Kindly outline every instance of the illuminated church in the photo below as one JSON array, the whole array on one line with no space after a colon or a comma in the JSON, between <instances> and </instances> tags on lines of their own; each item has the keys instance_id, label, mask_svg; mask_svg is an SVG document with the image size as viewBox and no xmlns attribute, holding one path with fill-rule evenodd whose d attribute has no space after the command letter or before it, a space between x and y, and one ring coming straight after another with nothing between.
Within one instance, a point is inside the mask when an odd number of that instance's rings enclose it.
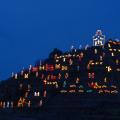
<instances>
[{"instance_id":1,"label":"illuminated church","mask_svg":"<svg viewBox=\"0 0 120 120\"><path fill-rule=\"evenodd\" d=\"M103 35L101 30L97 30L96 34L93 36L93 46L103 46L105 43L105 35Z\"/></svg>"}]
</instances>

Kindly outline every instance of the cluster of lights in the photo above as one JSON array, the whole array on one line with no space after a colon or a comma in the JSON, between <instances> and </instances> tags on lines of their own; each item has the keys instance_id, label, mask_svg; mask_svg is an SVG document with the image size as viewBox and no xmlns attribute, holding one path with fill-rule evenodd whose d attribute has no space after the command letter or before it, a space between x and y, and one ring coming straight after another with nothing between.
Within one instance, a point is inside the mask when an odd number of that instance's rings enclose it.
<instances>
[{"instance_id":1,"label":"cluster of lights","mask_svg":"<svg viewBox=\"0 0 120 120\"><path fill-rule=\"evenodd\" d=\"M118 67L114 68L113 70L113 66L110 64L104 62L105 58L107 55L105 51L106 48L104 47L103 46L105 38L105 37L100 30L98 30L93 38L93 43L95 47L93 50L92 55L96 56L97 59L91 58L85 61L86 57L88 57L86 53L89 51L87 46L86 45L84 53L81 49L78 53L77 49L73 49L75 50L72 54L71 52L67 54L58 56L56 53L54 56L54 63L50 64L41 64L38 66L32 67L32 65L29 66L29 70L27 72L23 69L20 74L21 75L12 73L12 78L19 81L19 90L23 90L25 88L24 81L27 81L28 83L23 96L21 96L17 102L17 107L22 107L26 106L31 107L33 101L27 99L31 91L36 100L38 97L38 106L40 107L42 106L44 102L44 98L47 98L48 92L49 94L49 89L47 88L54 88L55 90L59 88L60 93L90 93L95 92L99 94L118 94L118 87L115 85L108 85L109 82L111 82L108 77L108 73L110 74L116 69L117 72L120 72L120 60L115 58L114 63ZM120 52L120 49L114 48L111 47L114 45L120 45L120 42L115 42L109 41L107 48L109 52L112 59L115 55L116 57L116 52ZM95 70L97 67L101 67L104 72L106 73L106 75L101 77L103 77L103 81L99 80L99 79ZM13 108L14 106L14 101L10 102L0 101L0 108L4 108L8 107L9 108ZM32 90L33 87L29 81L34 78L37 82L38 79L39 83L39 89ZM83 80L83 76L85 77L86 85L89 87L87 88L82 84ZM98 48L98 45L102 51L99 55L99 51L100 52ZM87 74L83 75L82 74L86 69L86 73ZM82 67L82 63L83 64L85 68L83 70ZM70 77L72 72L74 77ZM104 69L100 66L103 66L104 64ZM21 80L19 79L23 78L23 81ZM42 93L40 89L44 89L42 91ZM75 76L74 73L78 75ZM33 77L30 76L33 75ZM100 72L102 71L97 71Z\"/></svg>"}]
</instances>

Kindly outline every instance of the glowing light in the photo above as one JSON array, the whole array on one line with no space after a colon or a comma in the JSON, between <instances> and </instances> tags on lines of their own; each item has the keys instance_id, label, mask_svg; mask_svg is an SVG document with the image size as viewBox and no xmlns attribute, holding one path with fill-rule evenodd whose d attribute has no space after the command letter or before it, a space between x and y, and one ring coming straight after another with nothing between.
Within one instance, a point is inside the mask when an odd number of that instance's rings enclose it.
<instances>
[{"instance_id":1,"label":"glowing light","mask_svg":"<svg viewBox=\"0 0 120 120\"><path fill-rule=\"evenodd\" d=\"M15 75L15 79L18 79L18 75L16 73Z\"/></svg>"},{"instance_id":2,"label":"glowing light","mask_svg":"<svg viewBox=\"0 0 120 120\"><path fill-rule=\"evenodd\" d=\"M24 98L20 97L19 101L18 102L18 107L24 107L25 102L26 103Z\"/></svg>"},{"instance_id":3,"label":"glowing light","mask_svg":"<svg viewBox=\"0 0 120 120\"><path fill-rule=\"evenodd\" d=\"M34 96L38 97L39 95L40 97L40 92L34 92Z\"/></svg>"},{"instance_id":4,"label":"glowing light","mask_svg":"<svg viewBox=\"0 0 120 120\"><path fill-rule=\"evenodd\" d=\"M60 69L61 68L60 64L55 64L55 69Z\"/></svg>"},{"instance_id":5,"label":"glowing light","mask_svg":"<svg viewBox=\"0 0 120 120\"><path fill-rule=\"evenodd\" d=\"M62 66L62 70L68 70L68 67L66 66Z\"/></svg>"},{"instance_id":6,"label":"glowing light","mask_svg":"<svg viewBox=\"0 0 120 120\"><path fill-rule=\"evenodd\" d=\"M104 45L105 40L105 36L103 35L101 30L97 30L96 34L93 36L93 46L100 46Z\"/></svg>"},{"instance_id":7,"label":"glowing light","mask_svg":"<svg viewBox=\"0 0 120 120\"><path fill-rule=\"evenodd\" d=\"M29 75L28 77L28 73L23 76L25 77L23 78L28 79Z\"/></svg>"},{"instance_id":8,"label":"glowing light","mask_svg":"<svg viewBox=\"0 0 120 120\"><path fill-rule=\"evenodd\" d=\"M109 72L113 71L112 70L111 66L106 66L107 71Z\"/></svg>"}]
</instances>

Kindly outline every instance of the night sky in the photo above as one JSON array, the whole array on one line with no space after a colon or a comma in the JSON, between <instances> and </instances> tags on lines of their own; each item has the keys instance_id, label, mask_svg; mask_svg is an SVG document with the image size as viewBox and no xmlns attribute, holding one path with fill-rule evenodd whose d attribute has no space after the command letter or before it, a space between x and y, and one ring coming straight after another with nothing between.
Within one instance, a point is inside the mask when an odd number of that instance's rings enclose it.
<instances>
[{"instance_id":1,"label":"night sky","mask_svg":"<svg viewBox=\"0 0 120 120\"><path fill-rule=\"evenodd\" d=\"M11 72L15 72L20 71L23 67L27 68L31 63L33 66L36 60L41 59L47 58L48 54L52 51L53 48L58 48L64 51L69 50L71 45L74 45L77 49L81 43L83 47L87 44L92 45L92 37L95 33L97 29L101 29L106 36L106 38L114 38L112 39L120 38L120 0L1 0L0 3L0 56L1 54L0 61L0 79L2 80L8 78L11 74Z\"/></svg>"}]
</instances>

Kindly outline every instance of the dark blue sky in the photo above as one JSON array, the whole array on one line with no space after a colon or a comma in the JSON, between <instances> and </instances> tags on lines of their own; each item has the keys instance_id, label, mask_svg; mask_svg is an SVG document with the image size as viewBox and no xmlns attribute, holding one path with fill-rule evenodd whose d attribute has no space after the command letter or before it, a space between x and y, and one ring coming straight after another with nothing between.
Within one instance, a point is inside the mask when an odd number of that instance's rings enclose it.
<instances>
[{"instance_id":1,"label":"dark blue sky","mask_svg":"<svg viewBox=\"0 0 120 120\"><path fill-rule=\"evenodd\" d=\"M16 72L20 70L24 67L28 67L29 64L33 64L37 59L46 58L51 50L56 47L62 50L68 50L72 44L78 47L80 43L84 45L87 44L92 44L92 37L97 29L102 29L107 38L120 38L120 0L1 0L0 3L0 56L1 54L0 61L0 79L4 79L10 76L12 71Z\"/></svg>"}]
</instances>

